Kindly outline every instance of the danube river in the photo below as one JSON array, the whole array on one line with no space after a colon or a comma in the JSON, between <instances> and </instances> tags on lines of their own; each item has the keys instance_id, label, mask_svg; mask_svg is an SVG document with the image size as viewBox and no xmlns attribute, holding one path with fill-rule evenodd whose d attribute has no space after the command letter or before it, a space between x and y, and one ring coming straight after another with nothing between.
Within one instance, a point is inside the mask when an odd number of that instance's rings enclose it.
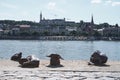
<instances>
[{"instance_id":1,"label":"danube river","mask_svg":"<svg viewBox=\"0 0 120 80\"><path fill-rule=\"evenodd\" d=\"M115 60L120 61L120 42L118 41L48 41L32 40L0 40L0 59L10 59L11 56L16 53L21 52L23 53L23 57L25 57L29 55L34 55L41 59L50 59L45 56L48 55L52 53L56 53L61 55L65 60L89 60L89 59L91 55L94 51L99 50L104 53L108 56L109 60Z\"/></svg>"}]
</instances>

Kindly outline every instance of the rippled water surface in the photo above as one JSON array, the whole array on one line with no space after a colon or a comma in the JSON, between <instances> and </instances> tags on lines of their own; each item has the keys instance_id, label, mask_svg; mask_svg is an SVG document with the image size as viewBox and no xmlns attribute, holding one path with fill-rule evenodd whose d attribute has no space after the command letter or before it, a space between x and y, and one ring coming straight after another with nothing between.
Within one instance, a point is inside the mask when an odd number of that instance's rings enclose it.
<instances>
[{"instance_id":1,"label":"rippled water surface","mask_svg":"<svg viewBox=\"0 0 120 80\"><path fill-rule=\"evenodd\" d=\"M93 52L97 50L99 50L104 53L108 56L109 60L120 60L120 42L116 41L47 41L31 40L0 40L0 58L3 59L9 59L12 55L16 53L21 52L23 53L23 57L25 57L29 55L33 54L41 59L49 59L45 56L52 53L57 53L61 55L64 59L69 60L89 60L89 58L92 53Z\"/></svg>"}]
</instances>

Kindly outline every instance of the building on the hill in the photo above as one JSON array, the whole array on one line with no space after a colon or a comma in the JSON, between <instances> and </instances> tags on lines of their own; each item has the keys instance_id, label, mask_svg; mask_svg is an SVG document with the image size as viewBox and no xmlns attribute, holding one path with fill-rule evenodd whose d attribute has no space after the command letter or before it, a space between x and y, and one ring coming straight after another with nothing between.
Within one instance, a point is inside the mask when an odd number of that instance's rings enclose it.
<instances>
[{"instance_id":1,"label":"building on the hill","mask_svg":"<svg viewBox=\"0 0 120 80\"><path fill-rule=\"evenodd\" d=\"M93 16L92 14L91 21L92 22L86 22L80 21L80 25L78 26L82 29L78 29L82 31L80 32L86 34L89 36L93 36L94 32L94 28L95 26Z\"/></svg>"},{"instance_id":2,"label":"building on the hill","mask_svg":"<svg viewBox=\"0 0 120 80\"><path fill-rule=\"evenodd\" d=\"M76 24L74 21L66 21L65 18L61 19L48 19L42 18L42 16L43 18L42 13L40 13L40 23L43 28L41 29L44 30L39 32L45 32L45 31L49 32L50 35L54 34L52 35L57 34L61 34L59 35L64 34L66 34L68 30L66 29L70 28L70 30L72 26L74 28ZM67 28L65 27L70 26Z\"/></svg>"},{"instance_id":3,"label":"building on the hill","mask_svg":"<svg viewBox=\"0 0 120 80\"><path fill-rule=\"evenodd\" d=\"M104 28L103 32L103 36L108 37L119 37L120 35L120 27L107 27L109 28Z\"/></svg>"},{"instance_id":4,"label":"building on the hill","mask_svg":"<svg viewBox=\"0 0 120 80\"><path fill-rule=\"evenodd\" d=\"M0 28L0 36L2 36L4 32L3 33L3 29Z\"/></svg>"}]
</instances>

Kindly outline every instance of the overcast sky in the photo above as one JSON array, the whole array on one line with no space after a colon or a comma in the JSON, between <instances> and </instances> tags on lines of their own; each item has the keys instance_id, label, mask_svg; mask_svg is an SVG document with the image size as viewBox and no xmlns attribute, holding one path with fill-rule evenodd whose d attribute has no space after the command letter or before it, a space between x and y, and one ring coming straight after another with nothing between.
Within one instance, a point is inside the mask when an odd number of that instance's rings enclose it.
<instances>
[{"instance_id":1,"label":"overcast sky","mask_svg":"<svg viewBox=\"0 0 120 80\"><path fill-rule=\"evenodd\" d=\"M112 25L118 23L120 26L120 0L0 0L0 20L6 20L4 19L15 20L26 20L39 22L39 16L41 11L43 15L46 19L61 19L66 18L66 20L74 21L79 22L81 20L87 22L91 21L91 17L92 13L94 17L94 22L97 24L107 22Z\"/></svg>"}]
</instances>

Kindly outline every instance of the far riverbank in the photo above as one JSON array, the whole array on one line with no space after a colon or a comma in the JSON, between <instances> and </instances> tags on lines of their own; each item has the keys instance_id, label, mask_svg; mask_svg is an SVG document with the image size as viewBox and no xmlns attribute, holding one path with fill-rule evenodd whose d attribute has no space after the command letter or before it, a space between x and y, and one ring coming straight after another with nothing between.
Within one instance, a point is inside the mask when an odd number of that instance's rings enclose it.
<instances>
[{"instance_id":1,"label":"far riverbank","mask_svg":"<svg viewBox=\"0 0 120 80\"><path fill-rule=\"evenodd\" d=\"M114 41L120 41L120 38L118 37L91 37L77 36L0 36L0 39L3 40L48 40L52 41L50 40L55 41L87 41L92 40L90 41L97 40L101 40Z\"/></svg>"}]
</instances>

